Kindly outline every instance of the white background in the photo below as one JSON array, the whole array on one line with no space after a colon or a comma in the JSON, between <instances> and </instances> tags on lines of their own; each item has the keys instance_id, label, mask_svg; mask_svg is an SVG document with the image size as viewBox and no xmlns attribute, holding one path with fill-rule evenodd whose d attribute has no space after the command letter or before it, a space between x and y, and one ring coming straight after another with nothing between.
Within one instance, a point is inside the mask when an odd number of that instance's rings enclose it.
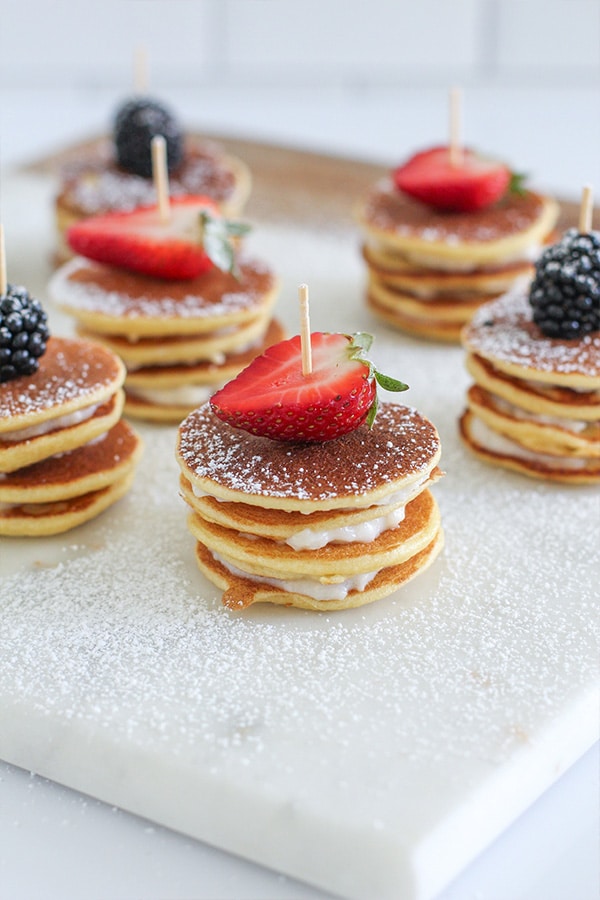
<instances>
[{"instance_id":1,"label":"white background","mask_svg":"<svg viewBox=\"0 0 600 900\"><path fill-rule=\"evenodd\" d=\"M175 105L182 119L195 129L270 141L394 164L417 149L446 139L448 86L461 85L464 91L464 141L508 161L540 187L576 199L584 182L600 187L600 4L595 0L259 0L107 0L103 3L68 0L0 0L0 159L4 178L10 178L10 166L109 127L113 108L133 87L133 52L141 45L147 52L150 90ZM313 898L317 893L16 770L0 765L0 894L17 900L84 896L120 898ZM591 752L444 894L449 900L593 900L598 892L597 753Z\"/></svg>"}]
</instances>

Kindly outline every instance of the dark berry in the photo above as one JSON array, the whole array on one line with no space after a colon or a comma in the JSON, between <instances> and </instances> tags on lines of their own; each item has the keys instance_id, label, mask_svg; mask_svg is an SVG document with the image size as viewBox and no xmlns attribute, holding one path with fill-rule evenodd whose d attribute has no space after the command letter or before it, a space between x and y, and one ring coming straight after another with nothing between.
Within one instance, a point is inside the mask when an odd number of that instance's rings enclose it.
<instances>
[{"instance_id":1,"label":"dark berry","mask_svg":"<svg viewBox=\"0 0 600 900\"><path fill-rule=\"evenodd\" d=\"M0 382L4 382L23 375L28 375L37 371L39 358L45 351L49 333L46 314L38 300L30 296L25 288L8 284L5 295L0 296Z\"/></svg>"},{"instance_id":2,"label":"dark berry","mask_svg":"<svg viewBox=\"0 0 600 900\"><path fill-rule=\"evenodd\" d=\"M600 329L600 232L581 233L575 229L568 229L558 243L545 250L541 255L536 265L535 275L530 288L529 300L533 311L533 320L548 337L574 339Z\"/></svg>"},{"instance_id":3,"label":"dark berry","mask_svg":"<svg viewBox=\"0 0 600 900\"><path fill-rule=\"evenodd\" d=\"M116 114L113 132L118 164L127 171L148 178L152 177L151 140L157 135L162 135L166 142L167 167L170 173L180 164L183 156L183 136L181 127L172 112L162 104L150 98L137 98L129 101L122 106Z\"/></svg>"}]
</instances>

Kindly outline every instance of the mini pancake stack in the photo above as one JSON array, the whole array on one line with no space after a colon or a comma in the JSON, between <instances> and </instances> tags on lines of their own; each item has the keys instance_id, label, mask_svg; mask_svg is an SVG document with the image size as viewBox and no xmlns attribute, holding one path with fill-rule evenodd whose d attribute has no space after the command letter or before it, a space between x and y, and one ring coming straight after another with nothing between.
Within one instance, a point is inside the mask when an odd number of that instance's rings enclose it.
<instances>
[{"instance_id":1,"label":"mini pancake stack","mask_svg":"<svg viewBox=\"0 0 600 900\"><path fill-rule=\"evenodd\" d=\"M434 425L412 408L393 403L380 403L373 423L368 415L377 409L375 378L389 390L404 390L407 386L374 372L371 364L361 358L355 338L370 337L318 333L311 335L318 364L305 375L298 362L298 336L272 347L207 403L187 416L179 427L176 455L180 468L180 492L192 510L187 523L196 541L196 558L201 571L223 591L223 604L237 610L260 602L317 610L335 610L360 606L387 596L428 567L444 545L439 510L429 487L439 476L440 440Z\"/></svg>"},{"instance_id":2,"label":"mini pancake stack","mask_svg":"<svg viewBox=\"0 0 600 900\"><path fill-rule=\"evenodd\" d=\"M483 306L463 332L462 341L467 352L466 365L475 382L468 390L467 407L460 421L461 436L466 444L479 458L533 477L572 484L600 483L600 330L589 331L575 338L549 337L535 320L529 293L520 289ZM572 314L565 316L568 328L573 326ZM600 305L597 298L595 315L600 319Z\"/></svg>"},{"instance_id":3,"label":"mini pancake stack","mask_svg":"<svg viewBox=\"0 0 600 900\"><path fill-rule=\"evenodd\" d=\"M250 259L241 262L239 279L216 268L194 279L173 281L159 280L76 257L54 273L49 286L50 295L64 311L75 317L80 335L103 343L121 357L127 367L125 408L128 415L142 419L177 423L192 409L208 398L213 391L247 365L254 356L283 336L281 325L271 317L277 293L277 281L269 267L261 261Z\"/></svg>"},{"instance_id":4,"label":"mini pancake stack","mask_svg":"<svg viewBox=\"0 0 600 900\"><path fill-rule=\"evenodd\" d=\"M53 273L49 286L50 295L59 307L75 318L79 336L102 343L121 357L127 367L125 411L130 416L153 421L179 423L186 414L206 400L215 389L233 377L269 345L281 339L283 334L280 324L271 317L278 290L278 280L268 265L261 260L242 256L236 247L236 271L231 273L211 264L195 277L160 277L129 269L124 258L123 265L112 265L78 255ZM162 256L152 246L147 249L150 261ZM86 227L110 218L87 219ZM192 198L179 198L182 208ZM134 211L130 216L135 219L141 211ZM171 209L178 208L174 198ZM168 259L170 250L163 255Z\"/></svg>"},{"instance_id":5,"label":"mini pancake stack","mask_svg":"<svg viewBox=\"0 0 600 900\"><path fill-rule=\"evenodd\" d=\"M81 340L51 337L36 372L0 382L0 535L17 536L51 535L68 530L96 516L122 497L130 487L141 451L141 441L129 425L122 419L124 366L112 352L96 344Z\"/></svg>"},{"instance_id":6,"label":"mini pancake stack","mask_svg":"<svg viewBox=\"0 0 600 900\"><path fill-rule=\"evenodd\" d=\"M459 342L461 329L480 305L531 278L535 258L553 230L558 217L558 205L553 199L529 191L516 193L509 191L491 205L472 210L438 209L402 192L390 174L374 186L357 210L357 219L364 236L362 254L368 270L367 303L372 312L385 323L415 336L438 341Z\"/></svg>"},{"instance_id":7,"label":"mini pancake stack","mask_svg":"<svg viewBox=\"0 0 600 900\"><path fill-rule=\"evenodd\" d=\"M87 217L119 211L128 211L154 202L155 195L149 160L150 139L153 134L164 134L177 143L177 155L170 170L170 191L173 196L194 194L209 196L227 216L237 216L242 212L252 188L252 177L248 166L238 157L229 153L218 143L183 131L175 116L165 105L142 95L122 104L115 116L111 135L93 140L65 152L59 175L59 184L55 200L55 219L57 235L56 263L60 264L74 255L66 239L67 230L76 222Z\"/></svg>"}]
</instances>

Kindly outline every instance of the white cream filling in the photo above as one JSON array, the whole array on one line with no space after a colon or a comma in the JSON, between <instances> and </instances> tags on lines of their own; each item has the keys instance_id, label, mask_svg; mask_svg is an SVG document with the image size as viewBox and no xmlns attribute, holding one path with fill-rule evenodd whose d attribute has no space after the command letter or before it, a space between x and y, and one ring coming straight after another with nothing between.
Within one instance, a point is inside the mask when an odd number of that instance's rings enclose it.
<instances>
[{"instance_id":1,"label":"white cream filling","mask_svg":"<svg viewBox=\"0 0 600 900\"><path fill-rule=\"evenodd\" d=\"M585 469L589 464L589 460L581 458L561 457L538 453L527 449L491 429L475 415L472 420L471 431L473 439L484 448L490 452L510 456L527 461L533 461L541 463L552 469Z\"/></svg>"},{"instance_id":2,"label":"white cream filling","mask_svg":"<svg viewBox=\"0 0 600 900\"><path fill-rule=\"evenodd\" d=\"M224 559L218 554L213 552L213 557L219 562L233 575L256 582L264 583L288 592L306 595L317 601L344 600L350 591L355 590L362 592L376 576L378 571L356 575L334 584L324 584L312 578L299 578L281 579L271 578L250 574L238 568Z\"/></svg>"},{"instance_id":3,"label":"white cream filling","mask_svg":"<svg viewBox=\"0 0 600 900\"><path fill-rule=\"evenodd\" d=\"M578 433L586 429L591 423L579 420L565 418L561 417L530 413L502 398L494 397L494 404L501 412L523 421L531 421L538 424L556 426L574 433Z\"/></svg>"},{"instance_id":4,"label":"white cream filling","mask_svg":"<svg viewBox=\"0 0 600 900\"><path fill-rule=\"evenodd\" d=\"M384 532L397 526L405 517L405 507L400 507L387 514L365 522L318 531L310 529L305 529L287 538L285 542L295 550L314 550L324 547L331 543L352 543L356 542L369 543L375 540Z\"/></svg>"},{"instance_id":5,"label":"white cream filling","mask_svg":"<svg viewBox=\"0 0 600 900\"><path fill-rule=\"evenodd\" d=\"M53 418L45 421L39 424L18 430L0 433L0 438L5 441L14 442L18 442L40 436L53 431L73 426L87 420L93 416L98 408L98 404L86 407L69 414Z\"/></svg>"},{"instance_id":6,"label":"white cream filling","mask_svg":"<svg viewBox=\"0 0 600 900\"><path fill-rule=\"evenodd\" d=\"M217 388L216 386L194 385L181 385L176 387L147 389L134 386L129 388L130 392L144 401L161 406L176 405L199 405L207 401Z\"/></svg>"}]
</instances>

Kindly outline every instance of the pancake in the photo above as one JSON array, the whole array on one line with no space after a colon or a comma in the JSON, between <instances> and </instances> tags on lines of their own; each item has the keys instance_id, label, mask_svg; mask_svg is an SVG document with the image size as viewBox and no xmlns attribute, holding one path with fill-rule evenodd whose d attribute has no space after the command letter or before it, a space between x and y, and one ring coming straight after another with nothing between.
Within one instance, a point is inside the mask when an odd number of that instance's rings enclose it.
<instances>
[{"instance_id":1,"label":"pancake","mask_svg":"<svg viewBox=\"0 0 600 900\"><path fill-rule=\"evenodd\" d=\"M70 226L84 218L116 211L126 211L156 202L156 192L153 180L125 171L116 164L112 139L103 138L70 153L60 172L60 183L55 202L55 217L57 237L56 262L64 262L73 255L64 237ZM225 152L220 146L197 137L186 136L182 163L169 175L169 192L172 197L187 194L209 196L227 217L238 216L244 208L252 187L252 178L248 166L239 158Z\"/></svg>"},{"instance_id":2,"label":"pancake","mask_svg":"<svg viewBox=\"0 0 600 900\"><path fill-rule=\"evenodd\" d=\"M55 303L89 332L129 337L134 338L208 334L218 329L244 324L269 311L274 304L278 288L278 281L266 264L257 260L239 260L239 279L215 267L195 279L183 280L163 280L103 265L77 256L55 272L49 283L49 292Z\"/></svg>"},{"instance_id":3,"label":"pancake","mask_svg":"<svg viewBox=\"0 0 600 900\"><path fill-rule=\"evenodd\" d=\"M600 331L572 339L548 338L533 321L531 308L525 291L513 291L482 307L463 330L462 341L467 352L466 365L475 382L467 392L467 409L460 420L460 433L465 444L481 459L535 477L575 484L600 482Z\"/></svg>"},{"instance_id":4,"label":"pancake","mask_svg":"<svg viewBox=\"0 0 600 900\"><path fill-rule=\"evenodd\" d=\"M487 306L480 309L462 335L464 347L469 351L492 363L495 369L521 380L527 380L555 386L587 391L600 389L600 332L587 335L580 339L570 340L549 338L545 336L533 321L527 292L520 290L505 295Z\"/></svg>"},{"instance_id":5,"label":"pancake","mask_svg":"<svg viewBox=\"0 0 600 900\"><path fill-rule=\"evenodd\" d=\"M301 578L311 578L325 584L335 584L350 576L363 575L404 562L428 545L440 528L439 511L430 490L424 490L407 505L405 518L396 526L386 530L370 542L333 542L322 548L307 550L297 550L282 542L246 534L206 521L193 512L189 519L188 527L195 538L228 563L251 575L286 580Z\"/></svg>"},{"instance_id":6,"label":"pancake","mask_svg":"<svg viewBox=\"0 0 600 900\"><path fill-rule=\"evenodd\" d=\"M141 454L141 439L123 419L100 437L73 450L48 458L5 475L0 480L0 508L4 504L47 504L85 494L102 488L128 474L138 461Z\"/></svg>"},{"instance_id":7,"label":"pancake","mask_svg":"<svg viewBox=\"0 0 600 900\"><path fill-rule=\"evenodd\" d=\"M463 321L454 322L441 320L435 322L427 315L417 316L404 314L399 308L392 309L379 303L372 295L367 295L367 306L377 318L391 326L415 337L442 342L455 343L459 342L462 329L464 325Z\"/></svg>"},{"instance_id":8,"label":"pancake","mask_svg":"<svg viewBox=\"0 0 600 900\"><path fill-rule=\"evenodd\" d=\"M124 365L110 351L90 342L56 337L51 337L48 342L46 351L40 359L37 372L0 384L0 472L11 472L61 452L67 452L99 436L112 427L119 420L123 407L124 395L121 389L125 374Z\"/></svg>"},{"instance_id":9,"label":"pancake","mask_svg":"<svg viewBox=\"0 0 600 900\"><path fill-rule=\"evenodd\" d=\"M358 607L387 597L427 568L439 554L443 546L443 534L440 530L428 546L403 563L381 570L369 584L361 590L353 589L341 600L316 599L298 591L292 591L261 581L254 581L242 575L234 574L215 558L208 549L198 542L196 546L196 560L200 569L210 581L223 591L223 604L231 609L241 610L255 603L268 603L318 611L333 611Z\"/></svg>"},{"instance_id":10,"label":"pancake","mask_svg":"<svg viewBox=\"0 0 600 900\"><path fill-rule=\"evenodd\" d=\"M226 354L243 352L262 340L268 325L268 317L261 314L241 325L233 325L209 332L198 334L137 338L91 332L80 327L76 330L80 337L100 342L121 358L130 371L145 366L171 365L178 363L194 363L202 361L210 361L216 364L223 362Z\"/></svg>"},{"instance_id":11,"label":"pancake","mask_svg":"<svg viewBox=\"0 0 600 900\"><path fill-rule=\"evenodd\" d=\"M462 415L459 423L461 436L464 442L475 455L483 461L538 479L574 485L593 484L600 482L600 460L577 457L564 457L552 456L529 450L491 429L480 419L467 410Z\"/></svg>"},{"instance_id":12,"label":"pancake","mask_svg":"<svg viewBox=\"0 0 600 900\"><path fill-rule=\"evenodd\" d=\"M59 534L83 524L102 513L124 496L131 486L135 473L133 469L122 477L99 490L56 502L18 505L0 512L0 535L19 537L37 537Z\"/></svg>"},{"instance_id":13,"label":"pancake","mask_svg":"<svg viewBox=\"0 0 600 900\"><path fill-rule=\"evenodd\" d=\"M522 261L531 261L556 223L559 211L558 204L552 199L530 191L522 193L507 193L501 200L489 207L469 213L437 211L407 196L395 188L391 178L386 178L373 188L357 212L358 222L370 239L393 251L399 252L411 262L430 268L454 271L470 271L483 267Z\"/></svg>"},{"instance_id":14,"label":"pancake","mask_svg":"<svg viewBox=\"0 0 600 900\"><path fill-rule=\"evenodd\" d=\"M196 540L197 563L206 576L224 591L223 603L237 610L259 601L311 609L339 609L366 604L389 594L432 562L444 544L439 511L428 487L442 475L437 465L441 450L436 428L413 408L390 403L381 405L372 429L364 425L334 440L322 443L280 442L235 429L218 419L207 404L191 413L179 427L176 454L181 471L180 492L192 510L187 525Z\"/></svg>"},{"instance_id":15,"label":"pancake","mask_svg":"<svg viewBox=\"0 0 600 900\"><path fill-rule=\"evenodd\" d=\"M463 325L468 322L474 313L485 300L472 294L456 295L443 295L439 297L424 299L399 290L391 289L375 275L371 273L368 280L367 292L378 306L388 309L391 313L398 312L408 317L425 318L433 323L459 323Z\"/></svg>"},{"instance_id":16,"label":"pancake","mask_svg":"<svg viewBox=\"0 0 600 900\"><path fill-rule=\"evenodd\" d=\"M367 540L391 523L397 524L404 519L404 509L418 494L441 477L441 471L436 467L433 471L402 490L395 491L387 498L389 502L376 504L368 507L351 509L322 510L310 513L262 507L243 503L222 501L208 495L195 493L190 482L181 474L180 480L180 493L189 505L202 519L227 528L287 543L296 549L304 548L315 549L335 541Z\"/></svg>"},{"instance_id":17,"label":"pancake","mask_svg":"<svg viewBox=\"0 0 600 900\"><path fill-rule=\"evenodd\" d=\"M365 508L388 498L394 491L405 488L429 475L437 465L441 454L439 437L433 424L416 410L399 404L386 403L381 406L372 429L363 426L335 440L322 443L297 443L271 441L228 426L213 415L208 404L192 412L181 425L178 432L176 454L183 474L196 490L224 500L271 508L311 513L321 510Z\"/></svg>"}]
</instances>

